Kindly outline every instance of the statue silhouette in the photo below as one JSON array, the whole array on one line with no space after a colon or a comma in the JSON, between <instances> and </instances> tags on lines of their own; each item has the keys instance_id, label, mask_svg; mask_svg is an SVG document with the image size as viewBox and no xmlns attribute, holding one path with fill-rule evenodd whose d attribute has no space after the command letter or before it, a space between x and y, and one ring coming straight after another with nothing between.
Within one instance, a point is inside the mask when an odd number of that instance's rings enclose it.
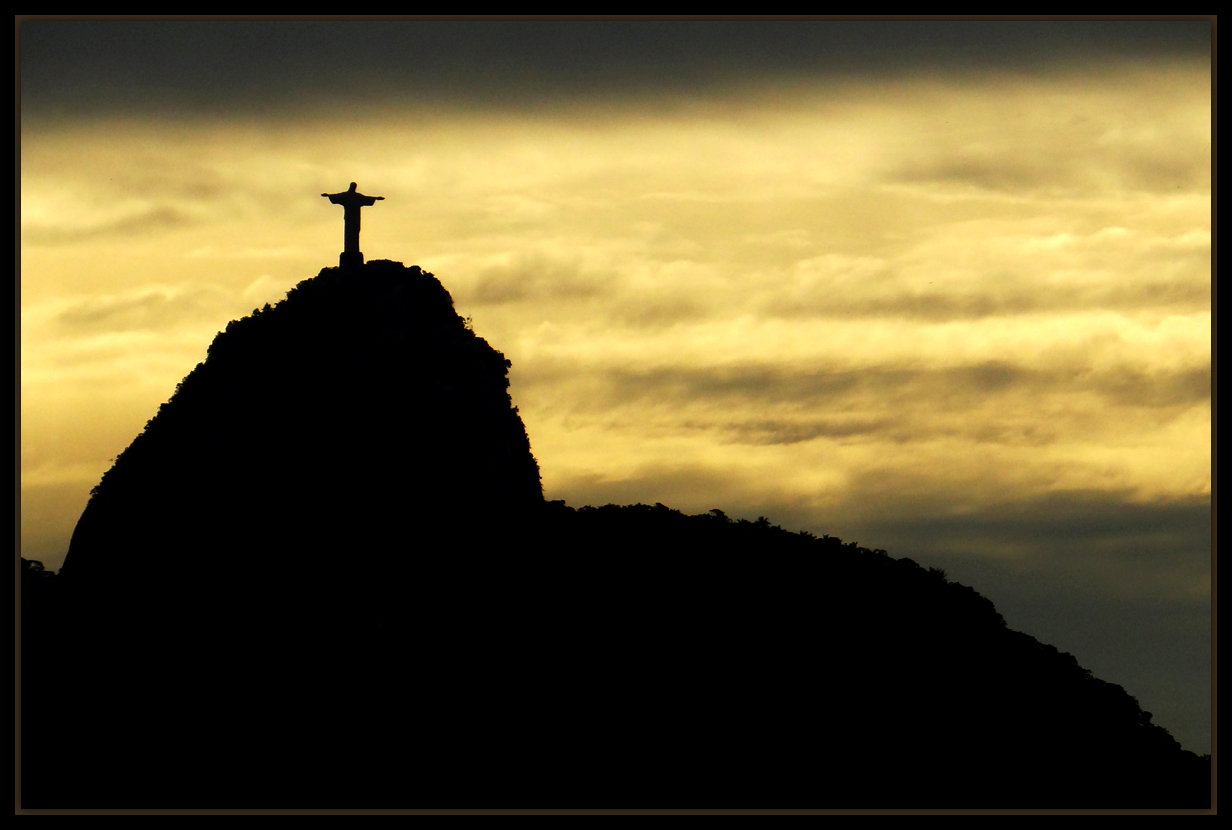
<instances>
[{"instance_id":1,"label":"statue silhouette","mask_svg":"<svg viewBox=\"0 0 1232 830\"><path fill-rule=\"evenodd\" d=\"M351 182L348 191L333 194L325 193L320 194L329 199L332 204L342 205L344 209L344 251L340 254L339 263L341 267L345 267L364 264L363 256L359 248L360 220L360 211L362 207L375 205L375 201L384 200L384 196L368 196L357 192L357 183Z\"/></svg>"}]
</instances>

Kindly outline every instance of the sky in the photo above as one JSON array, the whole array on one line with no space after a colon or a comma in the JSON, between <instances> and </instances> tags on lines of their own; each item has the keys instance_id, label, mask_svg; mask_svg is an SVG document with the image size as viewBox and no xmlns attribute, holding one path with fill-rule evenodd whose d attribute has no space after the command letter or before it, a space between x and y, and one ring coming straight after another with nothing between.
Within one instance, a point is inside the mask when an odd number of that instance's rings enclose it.
<instances>
[{"instance_id":1,"label":"sky","mask_svg":"<svg viewBox=\"0 0 1232 830\"><path fill-rule=\"evenodd\" d=\"M1212 26L1209 21L1097 22L956 21L158 22L24 20L20 35L20 550L57 570L91 488L200 360L217 331L338 261L343 212L319 196L349 184L386 200L363 210L363 253L433 271L480 334L511 360L511 394L526 424L548 497L577 506L660 502L690 514L711 510L854 541L945 570L992 600L1011 626L1072 654L1099 677L1123 686L1190 751L1210 753L1212 514Z\"/></svg>"}]
</instances>

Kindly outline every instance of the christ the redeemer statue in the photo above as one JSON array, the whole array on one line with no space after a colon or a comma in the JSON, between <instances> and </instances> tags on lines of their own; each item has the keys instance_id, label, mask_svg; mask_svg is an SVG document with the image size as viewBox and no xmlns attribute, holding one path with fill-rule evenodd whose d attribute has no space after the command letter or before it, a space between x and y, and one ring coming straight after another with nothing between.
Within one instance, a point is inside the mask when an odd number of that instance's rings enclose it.
<instances>
[{"instance_id":1,"label":"christ the redeemer statue","mask_svg":"<svg viewBox=\"0 0 1232 830\"><path fill-rule=\"evenodd\" d=\"M375 205L375 201L384 200L384 196L367 196L357 192L357 183L351 182L348 191L333 194L325 193L320 195L329 199L332 204L342 205L344 209L344 250L340 255L339 262L341 267L363 264L363 256L359 248L360 220L360 211L362 207Z\"/></svg>"}]
</instances>

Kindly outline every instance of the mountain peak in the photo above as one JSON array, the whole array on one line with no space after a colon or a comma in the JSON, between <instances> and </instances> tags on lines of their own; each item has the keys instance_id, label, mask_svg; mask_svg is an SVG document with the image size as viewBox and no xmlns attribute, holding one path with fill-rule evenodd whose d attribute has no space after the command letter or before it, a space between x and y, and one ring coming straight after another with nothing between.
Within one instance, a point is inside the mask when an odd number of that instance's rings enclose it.
<instances>
[{"instance_id":1,"label":"mountain peak","mask_svg":"<svg viewBox=\"0 0 1232 830\"><path fill-rule=\"evenodd\" d=\"M833 807L1199 806L1205 803L1210 765L1182 749L1123 688L1096 679L1071 656L1008 628L990 601L936 570L831 537L789 533L765 520L732 522L720 511L688 517L661 504L579 508L543 500L538 466L508 388L509 360L472 331L432 273L381 260L323 270L277 303L231 323L100 482L79 522L61 576L51 580L32 564L22 572L34 631L54 644L24 640L25 699L41 701L55 716L23 718L30 803L36 806L419 806L438 801L506 807L532 801L595 804L717 800L746 807L805 802Z\"/></svg>"},{"instance_id":2,"label":"mountain peak","mask_svg":"<svg viewBox=\"0 0 1232 830\"><path fill-rule=\"evenodd\" d=\"M357 267L327 268L289 291L285 300L230 323L210 345L207 359L193 370L100 481L76 529L62 573L71 580L125 578L123 564L135 558L198 577L221 566L217 552L258 562L278 551L294 550L301 570L334 559L347 549L390 550L421 519L465 514L475 502L515 510L543 502L539 471L523 423L507 392L510 361L480 337L455 312L450 294L432 274L389 260L376 260Z\"/></svg>"}]
</instances>

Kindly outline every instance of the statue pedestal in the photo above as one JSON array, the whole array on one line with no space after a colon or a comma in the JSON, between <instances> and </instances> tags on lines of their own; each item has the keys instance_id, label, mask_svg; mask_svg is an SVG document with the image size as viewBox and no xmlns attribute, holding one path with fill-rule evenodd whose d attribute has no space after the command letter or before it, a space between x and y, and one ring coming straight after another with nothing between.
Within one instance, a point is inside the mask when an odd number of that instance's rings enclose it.
<instances>
[{"instance_id":1,"label":"statue pedestal","mask_svg":"<svg viewBox=\"0 0 1232 830\"><path fill-rule=\"evenodd\" d=\"M357 267L364 265L364 258L362 252L342 252L339 256L339 265L342 268Z\"/></svg>"}]
</instances>

